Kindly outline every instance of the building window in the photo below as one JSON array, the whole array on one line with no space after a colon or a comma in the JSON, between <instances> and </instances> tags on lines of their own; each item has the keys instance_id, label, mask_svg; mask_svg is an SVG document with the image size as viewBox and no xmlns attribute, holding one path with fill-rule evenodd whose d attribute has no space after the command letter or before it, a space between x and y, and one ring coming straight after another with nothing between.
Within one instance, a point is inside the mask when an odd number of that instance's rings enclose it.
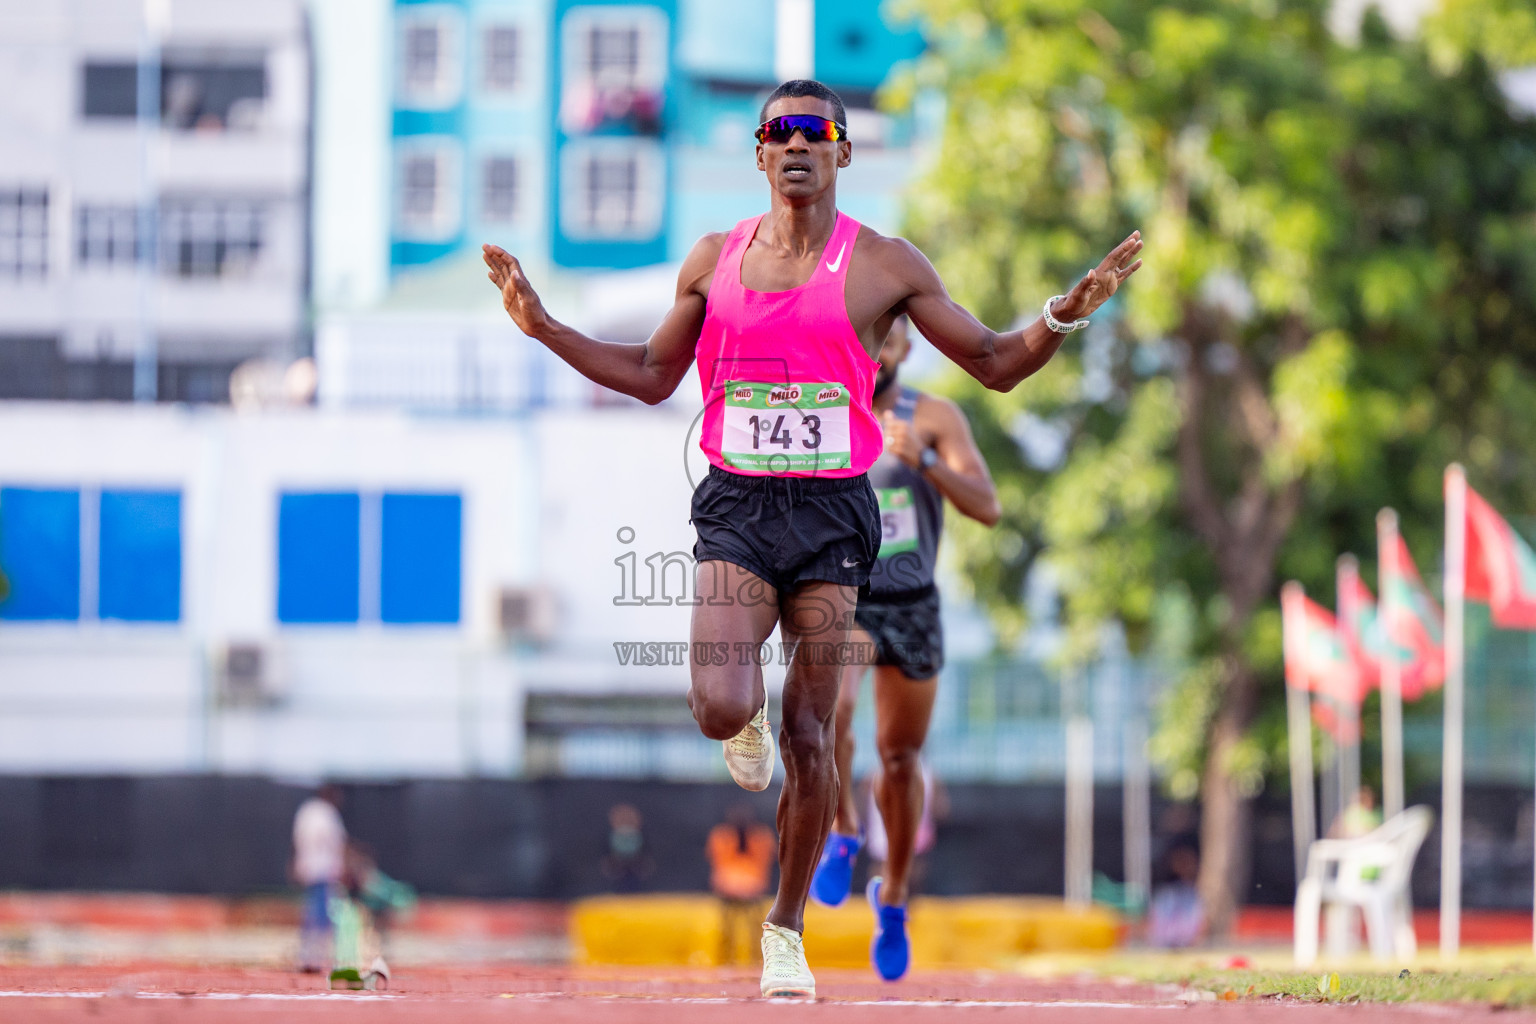
<instances>
[{"instance_id":1,"label":"building window","mask_svg":"<svg viewBox=\"0 0 1536 1024\"><path fill-rule=\"evenodd\" d=\"M48 192L46 188L0 188L0 277L25 278L44 278L47 272L48 226Z\"/></svg>"},{"instance_id":2,"label":"building window","mask_svg":"<svg viewBox=\"0 0 1536 1024\"><path fill-rule=\"evenodd\" d=\"M228 53L167 53L163 59L161 74L161 101L163 122L166 127L184 131L217 132L229 130L249 130L259 127L265 108L267 89L265 53L234 50Z\"/></svg>"},{"instance_id":3,"label":"building window","mask_svg":"<svg viewBox=\"0 0 1536 1024\"><path fill-rule=\"evenodd\" d=\"M392 624L452 624L460 621L462 499L458 494L283 493L279 500L278 574L278 618L282 623L336 624L376 621Z\"/></svg>"},{"instance_id":4,"label":"building window","mask_svg":"<svg viewBox=\"0 0 1536 1024\"><path fill-rule=\"evenodd\" d=\"M661 227L664 202L664 157L658 143L633 139L594 139L569 145L562 151L561 211L562 229L567 238L582 240L647 240L655 237Z\"/></svg>"},{"instance_id":5,"label":"building window","mask_svg":"<svg viewBox=\"0 0 1536 1024\"><path fill-rule=\"evenodd\" d=\"M512 157L488 157L483 164L482 199L482 217L486 222L508 223L516 220L519 181L517 160Z\"/></svg>"},{"instance_id":6,"label":"building window","mask_svg":"<svg viewBox=\"0 0 1536 1024\"><path fill-rule=\"evenodd\" d=\"M0 605L0 618L12 620L77 620L80 616L81 547L80 491L76 490L44 490L8 487L0 489L0 562L8 580L9 594Z\"/></svg>"},{"instance_id":7,"label":"building window","mask_svg":"<svg viewBox=\"0 0 1536 1024\"><path fill-rule=\"evenodd\" d=\"M278 620L284 623L350 623L358 621L360 568L360 497L354 493L285 493L280 496L278 523Z\"/></svg>"},{"instance_id":8,"label":"building window","mask_svg":"<svg viewBox=\"0 0 1536 1024\"><path fill-rule=\"evenodd\" d=\"M666 77L667 17L660 9L646 5L618 5L614 6L585 6L572 9L563 21L563 54L567 87L586 83L600 91L660 91Z\"/></svg>"},{"instance_id":9,"label":"building window","mask_svg":"<svg viewBox=\"0 0 1536 1024\"><path fill-rule=\"evenodd\" d=\"M99 516L99 560L98 618L140 622L179 622L181 605L181 493L140 490L103 490L100 495Z\"/></svg>"},{"instance_id":10,"label":"building window","mask_svg":"<svg viewBox=\"0 0 1536 1024\"><path fill-rule=\"evenodd\" d=\"M178 622L181 616L181 495L179 491L54 489L0 488L0 558L10 585L10 594L0 605L0 618L12 620L67 621L96 618L135 622Z\"/></svg>"},{"instance_id":11,"label":"building window","mask_svg":"<svg viewBox=\"0 0 1536 1024\"><path fill-rule=\"evenodd\" d=\"M515 91L519 87L521 78L520 33L516 25L490 25L482 31L482 86L486 92L502 93Z\"/></svg>"},{"instance_id":12,"label":"building window","mask_svg":"<svg viewBox=\"0 0 1536 1024\"><path fill-rule=\"evenodd\" d=\"M135 63L105 62L87 62L83 68L82 99L82 113L85 118L133 118L137 116L138 68Z\"/></svg>"},{"instance_id":13,"label":"building window","mask_svg":"<svg viewBox=\"0 0 1536 1024\"><path fill-rule=\"evenodd\" d=\"M176 130L210 132L258 128L265 109L267 90L266 54L259 50L239 49L231 51L166 51L159 70L160 112L163 126ZM88 62L83 66L82 113L87 118L134 118L138 113L138 64L115 62Z\"/></svg>"},{"instance_id":14,"label":"building window","mask_svg":"<svg viewBox=\"0 0 1536 1024\"><path fill-rule=\"evenodd\" d=\"M434 110L449 107L458 102L462 89L462 68L459 56L462 44L462 17L456 10L434 7L414 7L398 17L398 86L401 106Z\"/></svg>"},{"instance_id":15,"label":"building window","mask_svg":"<svg viewBox=\"0 0 1536 1024\"><path fill-rule=\"evenodd\" d=\"M139 224L140 210L133 206L108 206L84 205L78 210L77 255L79 264L90 266L127 266L135 264L139 258Z\"/></svg>"},{"instance_id":16,"label":"building window","mask_svg":"<svg viewBox=\"0 0 1536 1024\"><path fill-rule=\"evenodd\" d=\"M386 494L382 496L379 613L381 622L396 624L453 624L460 620L461 542L462 502L458 494Z\"/></svg>"},{"instance_id":17,"label":"building window","mask_svg":"<svg viewBox=\"0 0 1536 1024\"><path fill-rule=\"evenodd\" d=\"M402 148L398 161L398 236L406 239L420 241L447 241L457 234L460 226L460 163L457 143L444 139L433 145L414 140Z\"/></svg>"},{"instance_id":18,"label":"building window","mask_svg":"<svg viewBox=\"0 0 1536 1024\"><path fill-rule=\"evenodd\" d=\"M257 262L263 243L264 210L259 202L248 200L169 198L161 201L160 220L161 267L166 275L180 277L236 277L248 274Z\"/></svg>"}]
</instances>

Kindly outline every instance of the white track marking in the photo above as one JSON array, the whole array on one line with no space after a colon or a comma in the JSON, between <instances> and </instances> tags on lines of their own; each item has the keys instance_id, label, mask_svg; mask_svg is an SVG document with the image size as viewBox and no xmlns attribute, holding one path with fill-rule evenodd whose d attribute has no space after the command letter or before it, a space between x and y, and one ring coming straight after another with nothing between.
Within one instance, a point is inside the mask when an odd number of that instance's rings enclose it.
<instances>
[{"instance_id":1,"label":"white track marking","mask_svg":"<svg viewBox=\"0 0 1536 1024\"><path fill-rule=\"evenodd\" d=\"M245 1000L268 1001L378 1001L404 998L400 994L347 992L283 993L200 992L187 994L161 991L118 992L96 991L48 991L0 990L0 998L67 999L135 999L236 1001Z\"/></svg>"},{"instance_id":2,"label":"white track marking","mask_svg":"<svg viewBox=\"0 0 1536 1024\"><path fill-rule=\"evenodd\" d=\"M406 999L403 994L346 992L280 993L206 992L185 994L161 991L141 991L137 992L0 990L0 998L61 999L117 999L300 1002L347 1001L367 1002ZM832 998L811 1001L798 999L772 999L765 1002L777 1004L895 1008L955 1008L1142 1010L1179 1010L1187 1007L1182 1003L1140 1003L1085 1000L965 1000L923 999L843 999ZM445 999L435 999L424 994L411 1000L423 1004L437 1002L469 1002L508 996L522 1002L574 1001L584 999L608 1001L627 998L619 994L534 992L478 997L452 995ZM636 994L625 1001L686 1005L708 1005L759 1002L753 998L685 997L650 998Z\"/></svg>"}]
</instances>

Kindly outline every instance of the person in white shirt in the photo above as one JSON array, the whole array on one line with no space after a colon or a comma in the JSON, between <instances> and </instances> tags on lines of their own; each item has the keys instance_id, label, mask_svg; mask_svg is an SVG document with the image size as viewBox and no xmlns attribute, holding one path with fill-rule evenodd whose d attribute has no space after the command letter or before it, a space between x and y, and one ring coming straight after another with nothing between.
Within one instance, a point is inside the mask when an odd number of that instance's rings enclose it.
<instances>
[{"instance_id":1,"label":"person in white shirt","mask_svg":"<svg viewBox=\"0 0 1536 1024\"><path fill-rule=\"evenodd\" d=\"M341 880L344 869L347 835L339 810L342 800L340 788L332 784L327 784L300 805L293 823L293 877L304 889L304 905L300 941L300 969L306 972L322 971L327 967L332 936L329 899Z\"/></svg>"}]
</instances>

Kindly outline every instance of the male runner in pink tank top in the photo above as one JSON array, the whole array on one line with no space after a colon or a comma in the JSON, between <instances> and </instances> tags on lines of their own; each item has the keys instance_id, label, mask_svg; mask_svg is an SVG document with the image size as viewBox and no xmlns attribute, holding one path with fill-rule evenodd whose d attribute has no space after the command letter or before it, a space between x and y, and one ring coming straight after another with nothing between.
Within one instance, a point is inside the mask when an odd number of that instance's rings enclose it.
<instances>
[{"instance_id":1,"label":"male runner in pink tank top","mask_svg":"<svg viewBox=\"0 0 1536 1024\"><path fill-rule=\"evenodd\" d=\"M870 409L878 351L895 318L905 313L932 344L989 388L1007 392L1046 363L1063 341L1140 266L1141 235L1134 231L1068 292L1045 303L1045 314L1021 330L995 333L951 299L930 262L910 243L858 224L836 210L836 174L853 156L842 101L822 83L795 79L776 88L762 108L756 158L771 191L769 212L698 241L681 266L673 308L646 344L614 344L591 339L550 318L515 258L495 245L484 246L484 260L514 323L596 383L654 405L670 396L696 359L707 408L701 445L713 465L692 499L699 595L692 619L692 651L727 650L728 659L694 658L688 704L705 736L723 741L730 774L747 789L764 789L771 778L774 755L761 670L754 658L738 659L733 653L765 642L777 624L792 653L784 682L780 739L786 773L778 811L780 880L776 898L763 928L763 995L814 997L814 981L803 952L803 911L813 870L833 820L838 786L834 757L834 718L840 682L839 647L847 641L860 587L865 586L880 543L879 510L865 472L881 451L881 430Z\"/></svg>"}]
</instances>

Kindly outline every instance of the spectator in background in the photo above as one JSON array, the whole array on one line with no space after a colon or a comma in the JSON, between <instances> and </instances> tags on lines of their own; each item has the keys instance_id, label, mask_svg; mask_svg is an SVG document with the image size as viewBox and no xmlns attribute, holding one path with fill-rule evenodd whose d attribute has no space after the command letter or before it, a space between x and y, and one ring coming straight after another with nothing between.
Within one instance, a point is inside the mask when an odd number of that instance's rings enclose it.
<instances>
[{"instance_id":1,"label":"spectator in background","mask_svg":"<svg viewBox=\"0 0 1536 1024\"><path fill-rule=\"evenodd\" d=\"M630 804L616 804L609 811L610 829L607 852L602 863L603 872L612 882L616 892L625 893L641 891L644 881L652 872L654 865L645 846L640 812Z\"/></svg>"},{"instance_id":2,"label":"spectator in background","mask_svg":"<svg viewBox=\"0 0 1536 1024\"><path fill-rule=\"evenodd\" d=\"M1374 790L1368 786L1361 786L1356 792L1354 800L1340 812L1329 832L1330 837L1348 839L1361 837L1373 831L1383 823L1382 812L1377 808Z\"/></svg>"},{"instance_id":3,"label":"spectator in background","mask_svg":"<svg viewBox=\"0 0 1536 1024\"><path fill-rule=\"evenodd\" d=\"M1205 909L1196 885L1199 869L1199 855L1191 845L1177 845L1171 849L1167 861L1167 870L1172 879L1155 889L1149 906L1147 932L1149 944L1159 948L1187 948L1201 943L1206 938L1207 924Z\"/></svg>"},{"instance_id":4,"label":"spectator in background","mask_svg":"<svg viewBox=\"0 0 1536 1024\"><path fill-rule=\"evenodd\" d=\"M304 890L303 914L300 937L300 969L305 972L327 971L331 958L333 935L329 907L330 898L342 879L346 861L347 833L340 814L342 795L337 785L328 783L300 805L293 823L294 855L291 870L293 878Z\"/></svg>"},{"instance_id":5,"label":"spectator in background","mask_svg":"<svg viewBox=\"0 0 1536 1024\"><path fill-rule=\"evenodd\" d=\"M758 822L750 804L741 801L731 808L724 823L715 826L708 835L705 852L711 868L711 889L720 898L722 910L720 964L725 965L737 964L738 938L748 951L756 950L763 899L769 887L771 870L777 846L773 830Z\"/></svg>"}]
</instances>

